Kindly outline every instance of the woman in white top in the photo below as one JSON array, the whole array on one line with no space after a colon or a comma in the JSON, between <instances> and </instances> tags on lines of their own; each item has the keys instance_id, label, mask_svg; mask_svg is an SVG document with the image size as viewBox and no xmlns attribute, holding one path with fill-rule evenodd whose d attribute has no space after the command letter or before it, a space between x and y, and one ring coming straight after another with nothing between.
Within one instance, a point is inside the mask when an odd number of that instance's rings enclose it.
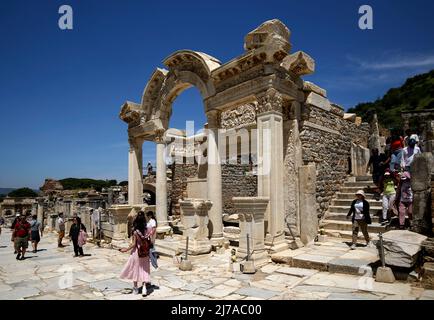
<instances>
[{"instance_id":1,"label":"woman in white top","mask_svg":"<svg viewBox=\"0 0 434 320\"><path fill-rule=\"evenodd\" d=\"M147 230L147 236L149 236L152 243L153 244L155 243L156 233L157 223L154 212L150 211L148 211L147 213L146 211Z\"/></svg>"}]
</instances>

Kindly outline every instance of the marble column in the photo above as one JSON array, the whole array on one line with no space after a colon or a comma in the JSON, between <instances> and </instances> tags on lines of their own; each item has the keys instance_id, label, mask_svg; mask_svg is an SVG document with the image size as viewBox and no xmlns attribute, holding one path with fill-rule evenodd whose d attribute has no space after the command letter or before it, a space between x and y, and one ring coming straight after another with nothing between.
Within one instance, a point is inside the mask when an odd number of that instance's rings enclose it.
<instances>
[{"instance_id":1,"label":"marble column","mask_svg":"<svg viewBox=\"0 0 434 320\"><path fill-rule=\"evenodd\" d=\"M268 197L270 201L265 214L266 230L265 245L270 247L271 252L275 252L284 250L288 248L285 238L284 230L285 222L284 213L283 174L284 170L283 159L283 120L281 111L282 99L280 94L275 89L269 89L264 97L260 101L257 118L257 127L258 167L258 197Z\"/></svg>"},{"instance_id":2,"label":"marble column","mask_svg":"<svg viewBox=\"0 0 434 320\"><path fill-rule=\"evenodd\" d=\"M171 230L168 220L167 193L167 169L166 164L165 149L164 132L158 132L155 139L156 145L156 211L156 218L158 223L157 232L163 234Z\"/></svg>"},{"instance_id":3,"label":"marble column","mask_svg":"<svg viewBox=\"0 0 434 320\"><path fill-rule=\"evenodd\" d=\"M218 138L219 118L219 114L217 110L214 110L207 112L208 123L207 148L207 158L208 162L207 179L207 192L208 198L212 203L209 213L209 218L210 222L209 229L211 241L214 246L222 246L224 241L223 232L222 213L223 215L222 194L222 188L221 165L220 155L218 149Z\"/></svg>"},{"instance_id":4,"label":"marble column","mask_svg":"<svg viewBox=\"0 0 434 320\"><path fill-rule=\"evenodd\" d=\"M129 153L129 160L128 183L128 201L129 205L135 205L143 203L143 171L142 150L143 140L130 138L129 141L130 146Z\"/></svg>"}]
</instances>

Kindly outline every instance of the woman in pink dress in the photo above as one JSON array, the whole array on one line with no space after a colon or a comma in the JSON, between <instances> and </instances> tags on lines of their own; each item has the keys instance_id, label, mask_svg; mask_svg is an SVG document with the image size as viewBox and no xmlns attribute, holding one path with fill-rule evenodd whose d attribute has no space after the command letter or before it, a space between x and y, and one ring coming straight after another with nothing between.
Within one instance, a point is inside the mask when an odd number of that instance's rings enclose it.
<instances>
[{"instance_id":1,"label":"woman in pink dress","mask_svg":"<svg viewBox=\"0 0 434 320\"><path fill-rule=\"evenodd\" d=\"M150 263L149 254L144 257L139 257L139 247L143 237L150 239L147 230L144 212L140 211L138 214L134 222L133 229L132 244L128 248L120 249L121 252L127 252L131 250L131 254L126 264L121 273L120 278L123 279L132 280L134 285L133 291L135 295L143 292L143 285L150 284ZM147 292L146 288L143 296L147 296ZM141 283L141 288L138 287L138 283Z\"/></svg>"}]
</instances>

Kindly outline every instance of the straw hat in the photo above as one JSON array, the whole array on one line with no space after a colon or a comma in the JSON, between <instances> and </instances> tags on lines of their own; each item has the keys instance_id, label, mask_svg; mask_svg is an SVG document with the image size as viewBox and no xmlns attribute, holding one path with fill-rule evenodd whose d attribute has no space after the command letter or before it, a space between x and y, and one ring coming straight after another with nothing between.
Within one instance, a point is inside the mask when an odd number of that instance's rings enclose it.
<instances>
[{"instance_id":1,"label":"straw hat","mask_svg":"<svg viewBox=\"0 0 434 320\"><path fill-rule=\"evenodd\" d=\"M365 199L365 194L363 190L358 190L356 193L356 195L360 195L364 197Z\"/></svg>"}]
</instances>

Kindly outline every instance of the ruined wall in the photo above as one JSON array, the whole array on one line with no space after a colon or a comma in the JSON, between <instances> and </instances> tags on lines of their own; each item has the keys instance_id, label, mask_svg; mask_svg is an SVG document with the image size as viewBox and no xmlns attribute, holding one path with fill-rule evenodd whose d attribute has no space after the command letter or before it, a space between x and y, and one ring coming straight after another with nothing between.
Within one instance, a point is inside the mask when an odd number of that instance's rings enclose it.
<instances>
[{"instance_id":1,"label":"ruined wall","mask_svg":"<svg viewBox=\"0 0 434 320\"><path fill-rule=\"evenodd\" d=\"M187 189L187 179L190 178L196 177L197 173L197 165L193 164L173 164L171 167L172 170L171 183L168 183L168 210L171 214L176 216L180 214L178 200L182 198L184 193Z\"/></svg>"},{"instance_id":2,"label":"ruined wall","mask_svg":"<svg viewBox=\"0 0 434 320\"><path fill-rule=\"evenodd\" d=\"M309 106L307 120L302 123L300 138L302 145L302 159L305 165L312 162L316 164L317 176L317 201L319 213L323 215L328 208L333 196L341 187L350 171L351 146L351 142L367 147L369 135L369 125L365 123L358 125L351 121L343 119L343 110L335 106L329 111L313 106Z\"/></svg>"},{"instance_id":3,"label":"ruined wall","mask_svg":"<svg viewBox=\"0 0 434 320\"><path fill-rule=\"evenodd\" d=\"M257 196L257 175L252 175L249 171L249 165L239 164L226 164L222 166L222 187L223 209L223 214L235 214L236 212L232 202L232 197L252 197Z\"/></svg>"}]
</instances>

